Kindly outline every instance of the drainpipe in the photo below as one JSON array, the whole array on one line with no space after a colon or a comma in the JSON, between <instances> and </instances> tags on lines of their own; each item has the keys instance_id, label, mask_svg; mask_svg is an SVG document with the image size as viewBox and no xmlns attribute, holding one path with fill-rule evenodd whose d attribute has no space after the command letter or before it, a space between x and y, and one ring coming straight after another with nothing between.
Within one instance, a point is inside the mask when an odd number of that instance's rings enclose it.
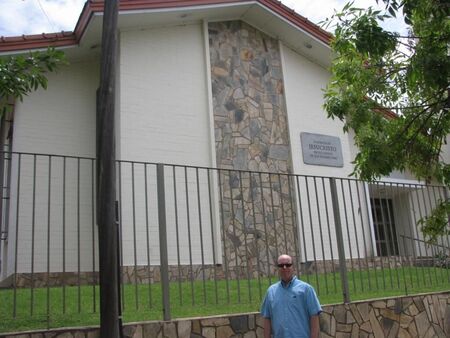
<instances>
[{"instance_id":1,"label":"drainpipe","mask_svg":"<svg viewBox=\"0 0 450 338\"><path fill-rule=\"evenodd\" d=\"M6 277L7 265L7 252L6 246L8 238L9 226L9 194L5 195L5 188L10 192L11 162L9 164L7 168L6 177L5 176L5 161L10 159L11 155L6 154L11 151L12 139L12 134L13 120L15 107L15 103L12 99L7 102L8 108L1 117L0 122L0 281ZM10 142L6 142L8 138Z\"/></svg>"}]
</instances>

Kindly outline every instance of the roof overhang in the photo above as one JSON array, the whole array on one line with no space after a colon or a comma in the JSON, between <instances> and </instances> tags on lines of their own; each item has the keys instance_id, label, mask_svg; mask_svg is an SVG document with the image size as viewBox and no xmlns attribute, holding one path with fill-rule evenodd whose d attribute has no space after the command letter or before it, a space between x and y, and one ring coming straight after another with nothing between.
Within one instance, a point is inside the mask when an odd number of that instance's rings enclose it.
<instances>
[{"instance_id":1,"label":"roof overhang","mask_svg":"<svg viewBox=\"0 0 450 338\"><path fill-rule=\"evenodd\" d=\"M126 30L141 29L164 26L179 25L201 22L240 20L244 21L267 34L282 41L285 45L315 62L325 67L329 66L331 59L331 51L329 45L331 34L323 30L289 8L274 0L120 0L118 23L119 30ZM0 42L0 54L6 55L36 50L45 49L50 46L63 49L69 59L75 59L98 53L100 51L104 3L100 0L91 0L86 2L74 31L57 33L14 37L1 37Z\"/></svg>"}]
</instances>

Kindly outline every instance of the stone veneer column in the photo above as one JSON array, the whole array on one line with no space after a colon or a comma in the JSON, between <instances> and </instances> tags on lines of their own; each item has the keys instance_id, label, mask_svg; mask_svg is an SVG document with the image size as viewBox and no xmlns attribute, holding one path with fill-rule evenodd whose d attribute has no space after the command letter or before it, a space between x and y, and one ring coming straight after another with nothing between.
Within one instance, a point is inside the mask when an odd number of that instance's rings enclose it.
<instances>
[{"instance_id":1,"label":"stone veneer column","mask_svg":"<svg viewBox=\"0 0 450 338\"><path fill-rule=\"evenodd\" d=\"M221 170L219 180L221 200L222 234L224 241L224 263L230 267L231 274L237 273L247 277L249 272L254 278L257 273L267 275L270 264L271 274L275 273L273 263L279 254L286 252L296 257L297 230L295 219L295 195L290 188L295 182L285 174L292 173L292 164L280 54L278 42L245 23L240 21L209 23L209 39L216 153L217 165Z\"/></svg>"}]
</instances>

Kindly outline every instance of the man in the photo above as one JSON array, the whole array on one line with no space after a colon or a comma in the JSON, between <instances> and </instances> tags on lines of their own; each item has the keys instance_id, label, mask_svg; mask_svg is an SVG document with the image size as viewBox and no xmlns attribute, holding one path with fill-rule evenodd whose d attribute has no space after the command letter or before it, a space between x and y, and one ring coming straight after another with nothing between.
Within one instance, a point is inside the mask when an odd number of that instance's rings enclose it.
<instances>
[{"instance_id":1,"label":"man","mask_svg":"<svg viewBox=\"0 0 450 338\"><path fill-rule=\"evenodd\" d=\"M319 335L319 315L322 311L319 301L312 286L298 279L293 272L293 261L291 256L284 254L278 258L277 263L281 280L268 288L261 310L261 314L264 319L264 338L270 338L272 332L274 338L317 338Z\"/></svg>"}]
</instances>

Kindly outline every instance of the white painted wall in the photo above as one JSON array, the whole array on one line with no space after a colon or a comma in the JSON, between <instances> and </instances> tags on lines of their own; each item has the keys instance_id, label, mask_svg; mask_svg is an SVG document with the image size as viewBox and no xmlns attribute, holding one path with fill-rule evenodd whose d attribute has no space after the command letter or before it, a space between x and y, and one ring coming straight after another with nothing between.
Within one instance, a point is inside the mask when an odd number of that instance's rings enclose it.
<instances>
[{"instance_id":1,"label":"white painted wall","mask_svg":"<svg viewBox=\"0 0 450 338\"><path fill-rule=\"evenodd\" d=\"M118 146L121 159L196 165L212 165L210 147L215 144L210 138L210 132L207 91L205 55L202 24L171 27L121 32L120 72L120 130L121 136Z\"/></svg>"},{"instance_id":2,"label":"white painted wall","mask_svg":"<svg viewBox=\"0 0 450 338\"><path fill-rule=\"evenodd\" d=\"M340 121L328 119L326 113L323 108L323 89L325 88L330 76L329 72L324 68L312 62L281 44L283 73L285 86L285 93L292 153L293 167L295 173L305 175L346 177L351 173L353 168L351 164L352 158L351 148L348 135L343 133L342 127L343 125ZM341 141L344 164L344 168L308 165L303 163L302 151L300 137L301 132L321 134L339 137Z\"/></svg>"},{"instance_id":3,"label":"white painted wall","mask_svg":"<svg viewBox=\"0 0 450 338\"><path fill-rule=\"evenodd\" d=\"M285 82L285 90L294 174L347 178L353 169L351 162L356 151L352 141L352 136L344 133L342 129L343 125L341 121L328 119L323 107L323 90L326 86L330 75L327 70L293 51L280 43L282 54L283 75ZM304 228L300 230L300 237L307 249L303 254L305 260L337 258L335 220L332 210L330 187L330 183L328 179L323 182L319 177L314 185L314 178L300 178L300 186ZM356 183L352 181L349 188L348 180L338 181L338 193L340 204L340 215L343 231L344 246L347 258L361 258L371 254L371 246L368 213L364 196L364 186L360 183L357 190ZM338 137L341 142L344 165L342 168L304 164L300 136L302 132L314 133ZM346 204L342 203L345 196ZM310 201L308 205L308 193ZM312 254L315 249L316 255ZM353 200L353 211L351 200Z\"/></svg>"},{"instance_id":4,"label":"white painted wall","mask_svg":"<svg viewBox=\"0 0 450 338\"><path fill-rule=\"evenodd\" d=\"M214 143L211 139L207 91L206 57L207 53L202 24L122 32L117 94L117 147L118 159L211 166ZM17 219L18 229L17 272L76 271L91 271L98 263L91 244L97 233L92 207L92 170L90 161L81 161L79 170L77 160L67 160L65 186L62 181L64 160L52 158L51 181L48 157L37 157L35 174L33 156L26 156L21 159L21 179L19 191L17 175L12 178L11 199L16 200L20 196L19 210L13 203L10 213L10 226L8 274L15 271L15 226ZM56 74L49 74L49 90L36 92L17 105L14 135L14 151L21 151L95 157L95 97L99 71L97 62L80 62L72 64ZM213 196L217 192L208 185L207 173L200 170L198 186L196 170L188 169L187 196L183 169L177 169L177 209L175 213L173 177L169 166L166 171L167 226L170 264L187 264L214 263L213 250L220 257L220 247L213 248L213 234L216 230L216 214L210 215L210 191ZM147 185L145 181L143 165L136 165L134 174L130 164L122 164L118 183L122 200L121 213L123 244L123 265L159 264L159 239L155 168L150 165L147 169ZM12 172L17 173L18 157L14 157ZM186 195L189 200L189 216L187 210ZM50 212L48 207L50 181ZM50 262L46 260L50 251Z\"/></svg>"},{"instance_id":5,"label":"white painted wall","mask_svg":"<svg viewBox=\"0 0 450 338\"><path fill-rule=\"evenodd\" d=\"M63 157L52 157L50 162L48 156L21 155L20 160L20 185L16 175L12 178L11 187L11 202L8 244L9 250L8 256L9 260L8 273L15 272L14 258L17 242L17 273L23 272L70 271L91 271L94 264L98 267L97 256L92 249L93 238L96 238L97 230L93 216L93 185L92 181L93 165L92 160L80 160L67 157L65 165ZM12 162L13 166L13 172L17 172L19 165L19 156L14 153ZM18 239L16 243L16 230ZM49 169L51 164L51 173Z\"/></svg>"},{"instance_id":6,"label":"white painted wall","mask_svg":"<svg viewBox=\"0 0 450 338\"><path fill-rule=\"evenodd\" d=\"M3 268L3 273L24 272L63 271L77 271L79 259L81 272L92 268L94 257L92 250L93 223L92 215L92 160L66 159L64 171L64 158L58 157L38 156L20 155L20 188L18 185L19 155L14 154L11 161L12 171L10 197L11 205L9 217L8 266ZM95 95L98 84L99 67L96 60L82 61L74 62L55 73L48 74L48 88L32 93L16 104L13 138L13 151L95 157ZM17 267L14 263L16 247L16 230L18 235L17 246ZM46 259L50 252L50 261ZM19 206L16 205L19 195ZM35 241L34 247L32 241L33 236ZM66 261L63 267L63 256ZM62 182L65 174L65 184Z\"/></svg>"},{"instance_id":7,"label":"white painted wall","mask_svg":"<svg viewBox=\"0 0 450 338\"><path fill-rule=\"evenodd\" d=\"M40 89L24 98L24 102L17 102L15 111L13 151L17 151L94 157L95 152L96 90L99 84L99 68L97 59L83 62L76 62L64 67L56 73L48 73L48 86L47 90Z\"/></svg>"},{"instance_id":8,"label":"white painted wall","mask_svg":"<svg viewBox=\"0 0 450 338\"><path fill-rule=\"evenodd\" d=\"M413 189L408 187L396 186L393 188L395 195L392 196L394 211L394 222L397 233L400 254L405 255L415 256L415 248L418 244L412 239L416 237L416 230L415 232L416 225L413 219L412 210L411 197Z\"/></svg>"},{"instance_id":9,"label":"white painted wall","mask_svg":"<svg viewBox=\"0 0 450 338\"><path fill-rule=\"evenodd\" d=\"M202 166L213 166L211 155L214 144L209 117L207 82L206 49L202 23L189 25L126 31L121 32L120 73L120 138L118 144L119 157L126 160L169 163ZM195 170L189 170L188 179L189 219L188 223L184 172L182 167L177 169L177 215L175 211L175 202L172 168L166 167L167 230L169 241L169 264L212 263L212 240L207 177L205 172L200 172L199 197L197 191L197 180ZM135 166L134 179L134 193L132 189L133 184L132 167L128 164L122 164L122 218L124 242L124 265L147 264L148 260L146 248L150 245L150 264L159 264L159 235L157 214L156 171L154 166L147 167L147 184L145 184L144 167ZM149 217L149 235L146 228L145 197L147 201ZM133 211L133 198L138 203ZM200 215L198 209L198 198L200 198ZM176 245L180 244L180 253ZM136 258L134 252L136 242Z\"/></svg>"},{"instance_id":10,"label":"white painted wall","mask_svg":"<svg viewBox=\"0 0 450 338\"><path fill-rule=\"evenodd\" d=\"M450 163L450 137L447 137L445 141L447 141L442 145L441 158L446 164Z\"/></svg>"},{"instance_id":11,"label":"white painted wall","mask_svg":"<svg viewBox=\"0 0 450 338\"><path fill-rule=\"evenodd\" d=\"M297 212L300 226L299 231L301 257L303 261L338 259L336 220L333 210L331 187L332 182L326 178L297 176L296 181L296 198L298 205ZM353 180L336 180L337 198L339 202L339 213L345 254L345 258L363 258L372 256L372 244L370 228L369 212L365 195L364 184Z\"/></svg>"}]
</instances>

